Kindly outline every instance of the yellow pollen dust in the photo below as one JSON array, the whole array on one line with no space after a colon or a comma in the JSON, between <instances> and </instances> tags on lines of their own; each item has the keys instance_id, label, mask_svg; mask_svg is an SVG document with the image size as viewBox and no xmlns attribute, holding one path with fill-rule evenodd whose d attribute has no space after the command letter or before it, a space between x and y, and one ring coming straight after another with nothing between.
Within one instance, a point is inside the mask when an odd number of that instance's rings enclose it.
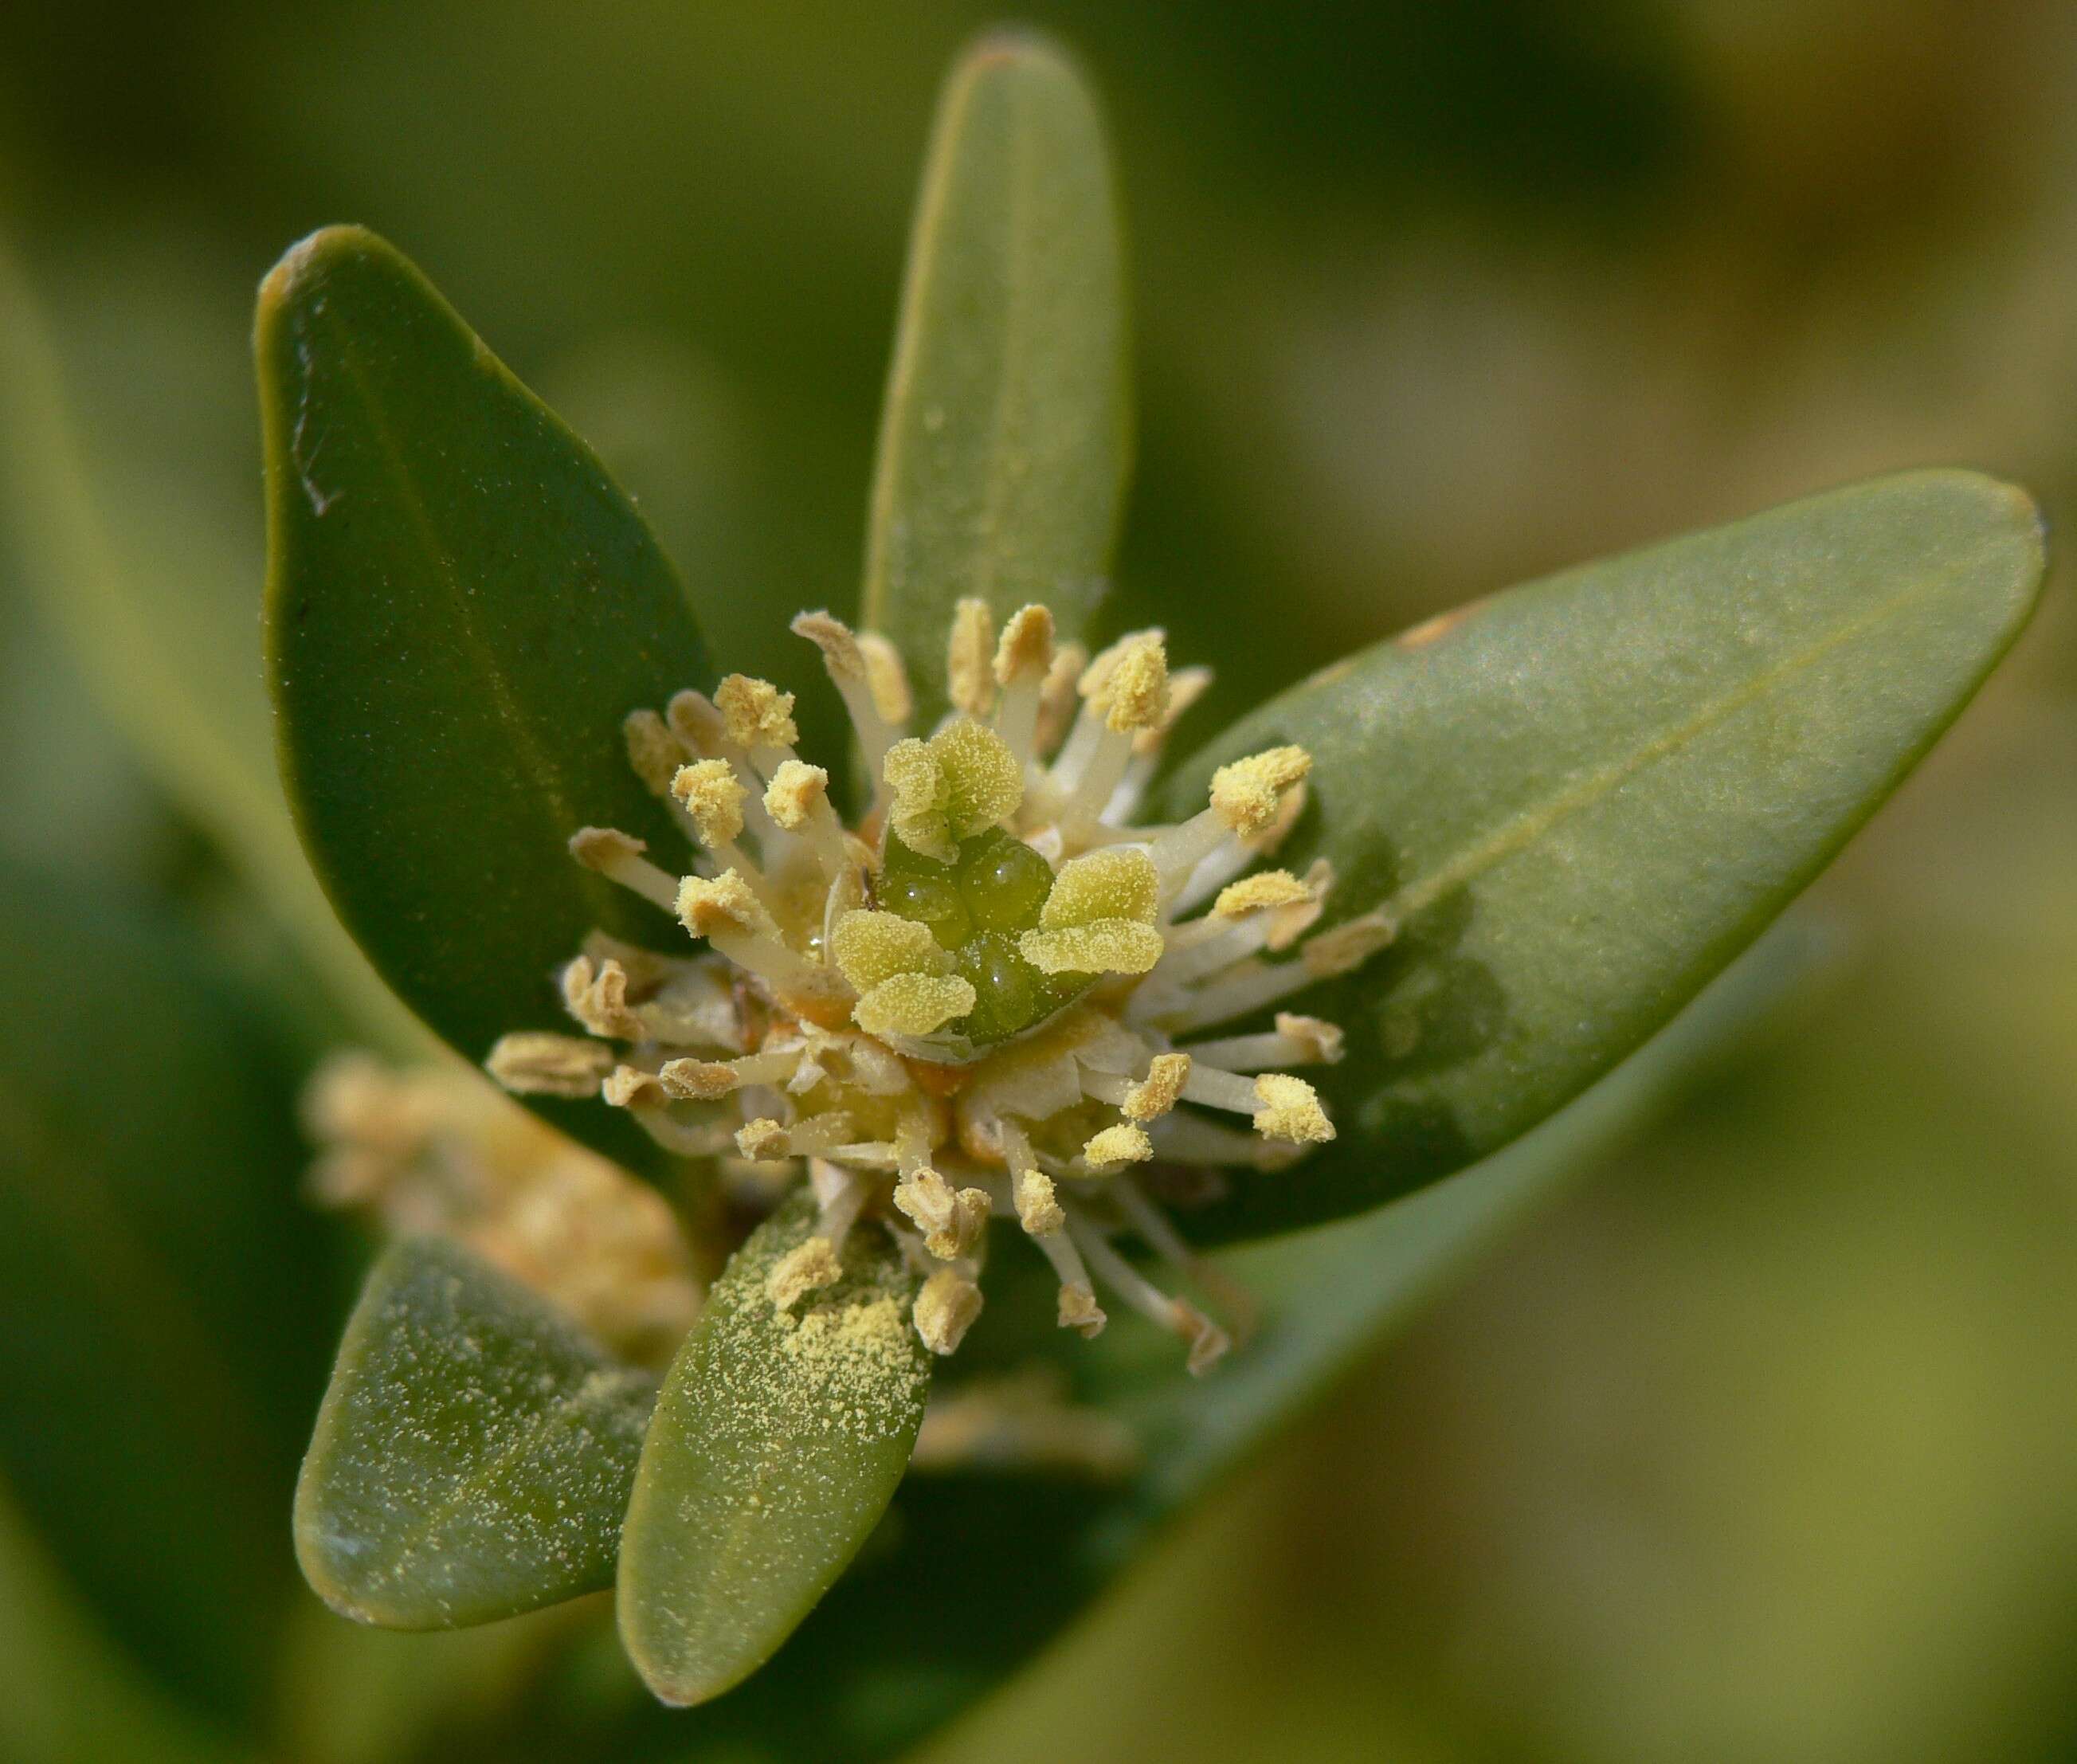
<instances>
[{"instance_id":1,"label":"yellow pollen dust","mask_svg":"<svg viewBox=\"0 0 2077 1764\"><path fill-rule=\"evenodd\" d=\"M813 1234L780 1259L767 1279L767 1293L776 1308L787 1310L810 1294L835 1283L842 1276L842 1265L833 1242L827 1237Z\"/></svg>"},{"instance_id":2,"label":"yellow pollen dust","mask_svg":"<svg viewBox=\"0 0 2077 1764\"><path fill-rule=\"evenodd\" d=\"M1047 1237L1064 1228L1067 1216L1058 1199L1055 1185L1050 1178L1035 1168L1021 1171L1015 1180L1014 1197L1020 1224L1025 1232L1034 1237Z\"/></svg>"},{"instance_id":3,"label":"yellow pollen dust","mask_svg":"<svg viewBox=\"0 0 2077 1764\"><path fill-rule=\"evenodd\" d=\"M796 696L781 692L769 681L739 674L726 676L716 689L714 701L722 717L728 740L743 747L790 747L798 741L798 730L792 716Z\"/></svg>"},{"instance_id":4,"label":"yellow pollen dust","mask_svg":"<svg viewBox=\"0 0 2077 1764\"><path fill-rule=\"evenodd\" d=\"M1317 1144L1333 1140L1336 1133L1313 1087L1302 1080L1286 1074L1270 1073L1259 1075L1255 1080L1255 1095L1263 1107L1252 1117L1255 1130L1268 1138L1281 1139L1297 1144Z\"/></svg>"},{"instance_id":5,"label":"yellow pollen dust","mask_svg":"<svg viewBox=\"0 0 2077 1764\"><path fill-rule=\"evenodd\" d=\"M1284 745L1223 766L1214 773L1210 792L1211 807L1230 830L1244 836L1260 832L1275 819L1284 794L1301 782L1310 771L1311 758L1301 747Z\"/></svg>"},{"instance_id":6,"label":"yellow pollen dust","mask_svg":"<svg viewBox=\"0 0 2077 1764\"><path fill-rule=\"evenodd\" d=\"M726 1063L681 1057L667 1062L659 1070L658 1079L668 1094L678 1100L716 1100L733 1092L741 1083L733 1068Z\"/></svg>"},{"instance_id":7,"label":"yellow pollen dust","mask_svg":"<svg viewBox=\"0 0 2077 1764\"><path fill-rule=\"evenodd\" d=\"M1079 674L1075 687L1080 697L1101 709L1106 705L1112 677L1125 659L1135 647L1150 640L1159 643L1165 640L1165 632L1158 627L1125 634L1088 661Z\"/></svg>"},{"instance_id":8,"label":"yellow pollen dust","mask_svg":"<svg viewBox=\"0 0 2077 1764\"><path fill-rule=\"evenodd\" d=\"M740 837L744 826L743 808L747 792L728 761L708 758L681 768L671 780L671 791L692 817L701 842L710 848L733 842Z\"/></svg>"},{"instance_id":9,"label":"yellow pollen dust","mask_svg":"<svg viewBox=\"0 0 2077 1764\"><path fill-rule=\"evenodd\" d=\"M778 1121L767 1117L761 1117L747 1122L735 1136L742 1156L756 1161L774 1161L789 1156L787 1130Z\"/></svg>"},{"instance_id":10,"label":"yellow pollen dust","mask_svg":"<svg viewBox=\"0 0 2077 1764\"><path fill-rule=\"evenodd\" d=\"M776 938L776 927L766 909L740 874L731 867L712 880L689 875L681 882L677 901L677 914L693 937L705 938L735 930Z\"/></svg>"}]
</instances>

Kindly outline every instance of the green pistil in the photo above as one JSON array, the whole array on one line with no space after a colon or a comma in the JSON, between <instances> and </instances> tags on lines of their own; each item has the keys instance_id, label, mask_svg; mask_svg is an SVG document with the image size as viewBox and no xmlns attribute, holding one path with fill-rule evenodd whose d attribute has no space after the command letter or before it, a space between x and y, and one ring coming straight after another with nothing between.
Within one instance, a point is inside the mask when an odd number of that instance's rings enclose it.
<instances>
[{"instance_id":1,"label":"green pistil","mask_svg":"<svg viewBox=\"0 0 2077 1764\"><path fill-rule=\"evenodd\" d=\"M959 842L957 858L947 865L915 852L890 834L876 892L880 908L927 926L935 941L953 957L954 971L973 985L978 1002L968 1016L949 1026L980 1046L997 1042L1032 1026L1080 996L1091 984L1090 976L1069 974L1047 976L1025 959L1017 949L1019 934L1036 929L1055 876L1050 864L1031 847L997 827Z\"/></svg>"}]
</instances>

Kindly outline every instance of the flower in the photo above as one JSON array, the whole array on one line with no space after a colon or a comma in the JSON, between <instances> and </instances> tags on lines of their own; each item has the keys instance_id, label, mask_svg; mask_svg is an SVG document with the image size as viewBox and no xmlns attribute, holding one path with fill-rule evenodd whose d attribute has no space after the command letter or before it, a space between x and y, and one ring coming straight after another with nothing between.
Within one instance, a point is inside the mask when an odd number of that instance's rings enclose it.
<instances>
[{"instance_id":1,"label":"flower","mask_svg":"<svg viewBox=\"0 0 2077 1764\"><path fill-rule=\"evenodd\" d=\"M981 1309L979 1279L991 1219L1013 1219L1054 1267L1060 1325L1093 1337L1120 1300L1184 1339L1194 1372L1226 1350L1228 1329L1143 1276L1113 1242L1126 1233L1208 1288L1217 1288L1137 1179L1151 1166L1281 1167L1335 1132L1312 1085L1288 1068L1338 1060L1342 1037L1331 1023L1280 1011L1269 1030L1220 1036L1211 1032L1360 963L1391 939L1392 926L1375 912L1313 935L1334 877L1324 859L1303 876L1255 865L1272 855L1302 810L1309 756L1279 746L1220 768L1204 809L1175 826L1134 824L1167 731L1209 682L1206 669L1171 670L1161 631L1132 633L1094 657L1056 639L1045 607L1024 606L997 633L984 601L959 604L947 642L948 715L926 735L910 733L913 696L893 647L820 612L797 618L847 709L873 793L856 826L845 826L830 797L830 773L799 757L792 693L740 674L626 719L631 764L678 818L697 855L687 874L660 867L639 839L589 827L570 842L575 859L676 916L704 951L669 957L594 934L561 971L562 996L582 1037L528 1032L502 1038L486 1065L512 1092L602 1096L675 1154L805 1167L819 1205L818 1231L772 1271L772 1301L792 1307L832 1280L844 1237L868 1216L893 1232L923 1279L912 1321L931 1350L951 1354Z\"/></svg>"}]
</instances>

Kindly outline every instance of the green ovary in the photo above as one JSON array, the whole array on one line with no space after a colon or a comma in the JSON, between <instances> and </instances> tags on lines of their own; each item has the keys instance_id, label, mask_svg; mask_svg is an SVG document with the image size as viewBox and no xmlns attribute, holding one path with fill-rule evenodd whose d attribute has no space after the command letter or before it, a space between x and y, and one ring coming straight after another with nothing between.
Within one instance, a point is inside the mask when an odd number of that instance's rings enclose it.
<instances>
[{"instance_id":1,"label":"green ovary","mask_svg":"<svg viewBox=\"0 0 2077 1764\"><path fill-rule=\"evenodd\" d=\"M890 834L876 892L880 908L929 927L935 941L954 957L953 971L973 984L978 1003L967 1016L947 1026L981 1046L1003 1041L1044 1020L1088 989L1091 976L1047 975L1025 960L1017 949L1019 934L1034 929L1053 882L1052 867L1035 851L1001 829L990 829L963 842L955 861L945 865L916 853Z\"/></svg>"}]
</instances>

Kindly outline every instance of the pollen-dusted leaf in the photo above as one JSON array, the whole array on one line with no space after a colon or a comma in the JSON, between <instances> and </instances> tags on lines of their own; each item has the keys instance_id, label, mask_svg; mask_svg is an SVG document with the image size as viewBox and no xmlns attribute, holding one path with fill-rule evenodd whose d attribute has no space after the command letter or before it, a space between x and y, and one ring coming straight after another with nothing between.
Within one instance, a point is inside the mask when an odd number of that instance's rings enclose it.
<instances>
[{"instance_id":1,"label":"pollen-dusted leaf","mask_svg":"<svg viewBox=\"0 0 2077 1764\"><path fill-rule=\"evenodd\" d=\"M919 1283L878 1225L860 1225L845 1239L842 1279L780 1309L769 1288L774 1268L814 1233L815 1203L805 1191L784 1205L733 1258L672 1367L649 1430L622 1533L618 1596L621 1633L639 1669L656 1695L673 1705L701 1703L735 1685L776 1650L850 1561L882 1515L905 1468L922 1416L931 1363L909 1317Z\"/></svg>"},{"instance_id":2,"label":"pollen-dusted leaf","mask_svg":"<svg viewBox=\"0 0 2077 1764\"><path fill-rule=\"evenodd\" d=\"M617 1363L551 1302L453 1242L422 1237L393 1245L375 1266L347 1328L296 1494L294 1533L298 1556L313 1587L341 1614L390 1629L444 1629L491 1621L606 1587L612 1583L619 1528L656 1387L646 1372Z\"/></svg>"},{"instance_id":3,"label":"pollen-dusted leaf","mask_svg":"<svg viewBox=\"0 0 2077 1764\"><path fill-rule=\"evenodd\" d=\"M704 649L681 586L638 514L584 445L514 378L410 264L381 239L356 228L319 232L289 252L262 286L256 339L266 447L270 553L266 634L284 778L306 849L343 920L393 989L467 1058L479 1061L507 1030L566 1027L548 976L593 926L666 947L682 939L666 916L572 861L565 842L581 826L611 825L673 851L672 822L629 769L620 729L626 714L709 678ZM647 1142L622 1115L590 1104L546 1105L543 1113L612 1155L646 1162Z\"/></svg>"},{"instance_id":4,"label":"pollen-dusted leaf","mask_svg":"<svg viewBox=\"0 0 2077 1764\"><path fill-rule=\"evenodd\" d=\"M1297 870L1326 855L1337 874L1326 923L1381 908L1397 939L1355 973L1297 994L1286 1007L1330 1019L1348 1031L1347 1058L1315 1076L1340 1131L1337 1142L1290 1171L1235 1179L1230 1200L1196 1226L1205 1235L1276 1229L1363 1208L1490 1154L1559 1108L1659 1027L1806 884L1949 724L2016 636L2032 608L2044 568L2039 516L2022 493L1965 472L1922 472L1836 492L1513 590L1366 651L1270 702L1193 761L1171 789L1172 809L1198 801L1217 763L1272 743L1299 743L1313 755L1312 806L1276 861Z\"/></svg>"},{"instance_id":5,"label":"pollen-dusted leaf","mask_svg":"<svg viewBox=\"0 0 2077 1764\"><path fill-rule=\"evenodd\" d=\"M1078 634L1105 591L1131 447L1122 252L1106 140L1093 98L1073 64L1057 48L1026 33L998 32L980 40L953 70L942 97L914 225L901 318L880 432L868 542L865 618L904 650L926 727L943 706L947 647L955 602L965 597L987 601L998 625L1026 602L1047 604L1067 638Z\"/></svg>"}]
</instances>

